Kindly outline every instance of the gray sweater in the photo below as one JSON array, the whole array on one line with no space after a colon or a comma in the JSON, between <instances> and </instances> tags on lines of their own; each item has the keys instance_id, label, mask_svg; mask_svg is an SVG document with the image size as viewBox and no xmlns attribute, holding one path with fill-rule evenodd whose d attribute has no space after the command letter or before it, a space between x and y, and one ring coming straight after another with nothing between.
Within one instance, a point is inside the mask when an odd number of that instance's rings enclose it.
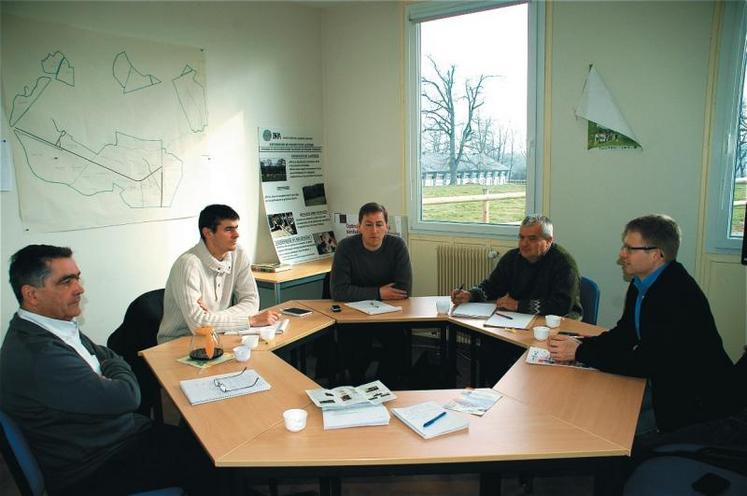
<instances>
[{"instance_id":1,"label":"gray sweater","mask_svg":"<svg viewBox=\"0 0 747 496\"><path fill-rule=\"evenodd\" d=\"M385 235L381 247L375 251L370 251L365 248L359 234L344 239L339 242L334 257L330 282L331 295L333 299L340 301L357 301L375 299L380 299L379 288L393 282L397 288L407 291L410 296L412 292L412 272L409 255L406 245L401 238L390 235Z\"/></svg>"},{"instance_id":2,"label":"gray sweater","mask_svg":"<svg viewBox=\"0 0 747 496\"><path fill-rule=\"evenodd\" d=\"M102 377L93 371L77 352L52 333L15 315L11 322L0 352L0 407L17 422L25 436L43 472L47 487L52 490L71 484L90 474L120 448L128 438L148 427L150 420L145 417L132 413L139 405L140 395L138 383L128 364L108 348L97 345L81 333L81 341L87 350L96 355L101 364Z\"/></svg>"}]
</instances>

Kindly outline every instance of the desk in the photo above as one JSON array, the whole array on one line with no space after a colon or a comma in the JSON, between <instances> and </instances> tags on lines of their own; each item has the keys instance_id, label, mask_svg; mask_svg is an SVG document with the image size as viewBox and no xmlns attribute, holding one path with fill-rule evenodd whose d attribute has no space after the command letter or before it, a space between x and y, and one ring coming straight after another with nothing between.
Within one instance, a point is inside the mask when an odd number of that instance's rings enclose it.
<instances>
[{"instance_id":1,"label":"desk","mask_svg":"<svg viewBox=\"0 0 747 496\"><path fill-rule=\"evenodd\" d=\"M272 292L271 304L262 307L279 304L289 299L287 295L289 289L298 288L294 293L303 293L296 296L307 298L322 296L322 282L331 269L332 257L294 265L292 269L276 273L256 271L251 271L261 292L266 291ZM260 297L261 302L265 302L269 299ZM284 290L287 296L282 295Z\"/></svg>"},{"instance_id":2,"label":"desk","mask_svg":"<svg viewBox=\"0 0 747 496\"><path fill-rule=\"evenodd\" d=\"M413 298L401 302L402 312L372 316L343 312L331 313L331 301L318 300L293 302L316 311L313 316L293 319L288 331L273 344L254 351L248 365L262 375L273 387L269 391L191 407L179 388L180 380L240 370L243 364L230 361L202 371L175 361L189 352L189 338L183 338L146 350L142 354L218 467L238 467L265 477L293 474L323 476L360 473L437 472L466 472L497 473L506 466L512 469L541 470L537 465L556 468L561 463L583 458L587 470L602 468L616 457L629 456L644 387L644 380L592 371L558 367L530 366L520 359L493 388L505 395L484 417L470 417L470 429L425 441L394 417L388 426L323 431L320 413L303 391L319 386L273 354L272 350L333 326L338 317L340 323L406 322L408 318L455 324L493 336L499 337L477 322L436 315L434 298ZM387 407L405 406L427 400L444 402L457 396L461 390L397 391L398 399L387 403ZM290 433L284 429L281 412L288 408L305 408L309 413L307 428L299 433ZM500 338L523 347L540 343L526 338L527 331L509 332L500 331ZM587 334L599 333L603 329L577 322L571 322L561 327Z\"/></svg>"}]
</instances>

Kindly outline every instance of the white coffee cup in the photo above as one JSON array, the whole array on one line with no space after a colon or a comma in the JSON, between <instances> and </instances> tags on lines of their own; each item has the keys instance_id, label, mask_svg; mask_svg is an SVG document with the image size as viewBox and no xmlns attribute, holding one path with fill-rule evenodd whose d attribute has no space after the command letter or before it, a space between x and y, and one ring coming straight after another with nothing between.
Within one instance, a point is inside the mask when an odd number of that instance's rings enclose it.
<instances>
[{"instance_id":1,"label":"white coffee cup","mask_svg":"<svg viewBox=\"0 0 747 496\"><path fill-rule=\"evenodd\" d=\"M546 315L545 318L545 322L547 327L554 328L559 327L562 319L560 316L554 315Z\"/></svg>"},{"instance_id":2,"label":"white coffee cup","mask_svg":"<svg viewBox=\"0 0 747 496\"><path fill-rule=\"evenodd\" d=\"M254 349L258 346L259 342L259 336L257 335L249 335L242 337L242 341L241 339L242 344L250 348L250 349Z\"/></svg>"},{"instance_id":3,"label":"white coffee cup","mask_svg":"<svg viewBox=\"0 0 747 496\"><path fill-rule=\"evenodd\" d=\"M285 424L286 429L292 432L297 432L305 428L307 420L308 412L302 409L290 409L283 412L283 416Z\"/></svg>"},{"instance_id":4,"label":"white coffee cup","mask_svg":"<svg viewBox=\"0 0 747 496\"><path fill-rule=\"evenodd\" d=\"M447 314L451 307L451 300L447 297L443 297L445 298L440 298L436 300L436 308L439 315Z\"/></svg>"},{"instance_id":5,"label":"white coffee cup","mask_svg":"<svg viewBox=\"0 0 747 496\"><path fill-rule=\"evenodd\" d=\"M251 348L248 346L241 345L243 346L238 346L233 348L233 351L235 359L240 362L244 362L249 360L251 355Z\"/></svg>"},{"instance_id":6,"label":"white coffee cup","mask_svg":"<svg viewBox=\"0 0 747 496\"><path fill-rule=\"evenodd\" d=\"M546 340L549 336L550 330L550 328L545 326L535 326L533 329L534 338L537 340L542 341Z\"/></svg>"},{"instance_id":7,"label":"white coffee cup","mask_svg":"<svg viewBox=\"0 0 747 496\"><path fill-rule=\"evenodd\" d=\"M262 329L260 331L260 336L265 342L269 343L274 339L276 334L276 330L275 327L268 327L270 328Z\"/></svg>"}]
</instances>

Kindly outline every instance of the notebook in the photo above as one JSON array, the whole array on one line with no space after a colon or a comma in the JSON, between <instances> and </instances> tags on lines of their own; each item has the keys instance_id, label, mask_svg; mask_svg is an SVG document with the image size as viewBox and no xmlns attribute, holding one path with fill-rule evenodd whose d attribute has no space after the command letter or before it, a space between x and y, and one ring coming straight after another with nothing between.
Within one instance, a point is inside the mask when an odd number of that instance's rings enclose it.
<instances>
[{"instance_id":1,"label":"notebook","mask_svg":"<svg viewBox=\"0 0 747 496\"><path fill-rule=\"evenodd\" d=\"M495 303L463 303L454 307L451 314L453 317L474 318L481 318L486 319L490 317L497 308Z\"/></svg>"},{"instance_id":2,"label":"notebook","mask_svg":"<svg viewBox=\"0 0 747 496\"><path fill-rule=\"evenodd\" d=\"M255 370L247 370L243 371L210 376L202 378L180 381L180 387L192 405L200 404L259 392L271 389L271 385L264 380ZM217 378L219 385L215 383ZM219 386L223 384L223 389Z\"/></svg>"},{"instance_id":3,"label":"notebook","mask_svg":"<svg viewBox=\"0 0 747 496\"><path fill-rule=\"evenodd\" d=\"M375 315L393 312L402 311L401 307L391 305L375 300L363 300L363 301L347 303L345 305L356 310L360 311L369 315Z\"/></svg>"},{"instance_id":4,"label":"notebook","mask_svg":"<svg viewBox=\"0 0 747 496\"><path fill-rule=\"evenodd\" d=\"M355 427L369 426L388 425L390 421L390 416L386 407L382 405L366 405L338 410L323 410L323 423L325 431L326 430Z\"/></svg>"},{"instance_id":5,"label":"notebook","mask_svg":"<svg viewBox=\"0 0 747 496\"><path fill-rule=\"evenodd\" d=\"M456 413L450 412L434 401L430 401L402 408L392 408L391 411L396 416L404 423L424 438L427 439L464 429L468 429L469 425L469 421Z\"/></svg>"},{"instance_id":6,"label":"notebook","mask_svg":"<svg viewBox=\"0 0 747 496\"><path fill-rule=\"evenodd\" d=\"M492 315L485 323L485 326L505 328L527 329L530 323L535 316L532 314L525 314L500 310Z\"/></svg>"}]
</instances>

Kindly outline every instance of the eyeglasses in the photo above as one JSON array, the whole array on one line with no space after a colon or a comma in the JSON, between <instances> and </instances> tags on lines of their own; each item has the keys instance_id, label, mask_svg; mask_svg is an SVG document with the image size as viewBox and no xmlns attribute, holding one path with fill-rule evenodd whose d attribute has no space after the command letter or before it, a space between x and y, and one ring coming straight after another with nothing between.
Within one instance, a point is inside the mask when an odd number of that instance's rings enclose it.
<instances>
[{"instance_id":1,"label":"eyeglasses","mask_svg":"<svg viewBox=\"0 0 747 496\"><path fill-rule=\"evenodd\" d=\"M622 244L621 250L628 254L630 254L635 251L647 251L657 249L659 248L655 246L631 246L626 244Z\"/></svg>"},{"instance_id":2,"label":"eyeglasses","mask_svg":"<svg viewBox=\"0 0 747 496\"><path fill-rule=\"evenodd\" d=\"M232 375L214 379L214 385L220 389L221 391L225 393L254 387L257 383L259 379L259 374L250 385L241 385L241 383L238 379L247 371L247 366L240 372Z\"/></svg>"}]
</instances>

